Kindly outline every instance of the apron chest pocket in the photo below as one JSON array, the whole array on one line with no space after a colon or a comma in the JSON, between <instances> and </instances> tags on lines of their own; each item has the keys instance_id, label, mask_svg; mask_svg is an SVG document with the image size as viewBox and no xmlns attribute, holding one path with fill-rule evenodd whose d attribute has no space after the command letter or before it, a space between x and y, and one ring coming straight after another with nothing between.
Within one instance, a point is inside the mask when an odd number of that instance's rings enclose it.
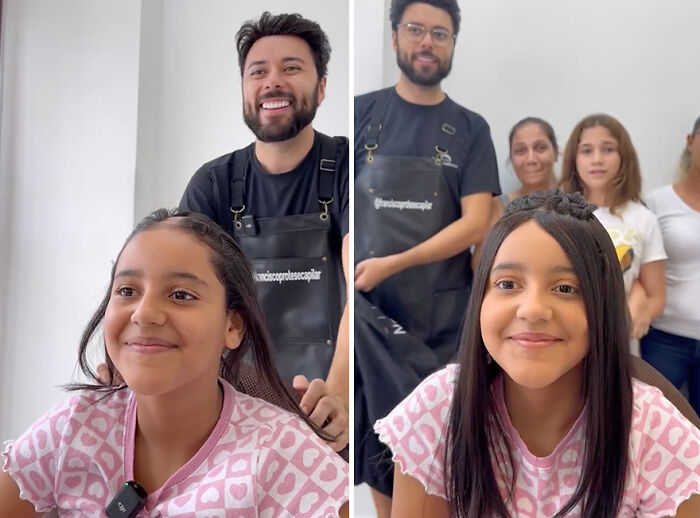
<instances>
[{"instance_id":1,"label":"apron chest pocket","mask_svg":"<svg viewBox=\"0 0 700 518\"><path fill-rule=\"evenodd\" d=\"M288 344L331 343L333 333L330 324L328 286L328 263L321 256L312 258L289 258L255 259L251 260L258 291L258 296L265 318L266 325L272 337L275 337L275 348Z\"/></svg>"}]
</instances>

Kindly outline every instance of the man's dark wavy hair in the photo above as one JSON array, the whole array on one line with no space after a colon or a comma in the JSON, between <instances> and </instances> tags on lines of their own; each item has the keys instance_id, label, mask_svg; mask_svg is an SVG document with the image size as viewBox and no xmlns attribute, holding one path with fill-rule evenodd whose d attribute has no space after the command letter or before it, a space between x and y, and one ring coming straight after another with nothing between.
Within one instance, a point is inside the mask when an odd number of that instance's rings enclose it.
<instances>
[{"instance_id":1,"label":"man's dark wavy hair","mask_svg":"<svg viewBox=\"0 0 700 518\"><path fill-rule=\"evenodd\" d=\"M243 75L246 58L252 46L260 39L267 36L295 36L304 40L309 46L314 57L317 74L319 80L327 76L327 65L330 59L331 49L329 41L325 33L317 23L304 18L299 14L283 14L273 15L267 11L262 14L258 20L249 20L242 25L236 35L236 46L238 53L240 70Z\"/></svg>"},{"instance_id":2,"label":"man's dark wavy hair","mask_svg":"<svg viewBox=\"0 0 700 518\"><path fill-rule=\"evenodd\" d=\"M406 8L413 3L424 3L443 10L447 12L450 16L452 21L455 36L459 33L461 17L460 8L456 0L392 0L389 17L390 19L392 30L396 31Z\"/></svg>"},{"instance_id":3,"label":"man's dark wavy hair","mask_svg":"<svg viewBox=\"0 0 700 518\"><path fill-rule=\"evenodd\" d=\"M499 478L506 482L507 499L513 499L517 470L511 455L512 443L499 416L491 384L502 370L496 362L489 363L480 325L482 303L496 253L510 233L524 223L532 220L557 241L569 259L579 281L587 318L589 351L583 362L582 395L585 401L585 446L581 475L573 495L553 518L563 518L579 504L584 517L611 518L616 517L622 501L627 465L632 412L632 388L630 375L627 307L622 275L614 246L606 230L593 214L595 206L587 204L581 195L551 191L546 193L538 192L511 202L484 242L483 252L475 274L458 359L460 367L448 421L445 478L451 517L460 518L485 517L510 518L497 484ZM500 445L506 445L506 458L502 458ZM498 477L493 466L499 466Z\"/></svg>"}]
</instances>

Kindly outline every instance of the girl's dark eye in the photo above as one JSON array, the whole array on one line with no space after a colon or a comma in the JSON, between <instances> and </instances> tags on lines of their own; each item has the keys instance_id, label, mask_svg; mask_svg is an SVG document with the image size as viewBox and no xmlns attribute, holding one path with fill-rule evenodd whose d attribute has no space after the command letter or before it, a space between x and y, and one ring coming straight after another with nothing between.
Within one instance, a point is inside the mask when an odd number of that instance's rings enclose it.
<instances>
[{"instance_id":1,"label":"girl's dark eye","mask_svg":"<svg viewBox=\"0 0 700 518\"><path fill-rule=\"evenodd\" d=\"M116 290L116 293L120 296L124 297L128 297L132 296L134 292L133 288L127 287L121 287Z\"/></svg>"},{"instance_id":2,"label":"girl's dark eye","mask_svg":"<svg viewBox=\"0 0 700 518\"><path fill-rule=\"evenodd\" d=\"M500 288L498 289L509 290L514 289L515 285L515 282L511 280L500 280L495 283L496 287Z\"/></svg>"},{"instance_id":3,"label":"girl's dark eye","mask_svg":"<svg viewBox=\"0 0 700 518\"><path fill-rule=\"evenodd\" d=\"M559 293L564 294L573 294L578 293L578 289L574 286L566 284L564 284L556 287L556 289Z\"/></svg>"},{"instance_id":4,"label":"girl's dark eye","mask_svg":"<svg viewBox=\"0 0 700 518\"><path fill-rule=\"evenodd\" d=\"M172 296L176 300L181 301L185 301L194 300L195 298L194 296L187 292L180 290L173 292Z\"/></svg>"}]
</instances>

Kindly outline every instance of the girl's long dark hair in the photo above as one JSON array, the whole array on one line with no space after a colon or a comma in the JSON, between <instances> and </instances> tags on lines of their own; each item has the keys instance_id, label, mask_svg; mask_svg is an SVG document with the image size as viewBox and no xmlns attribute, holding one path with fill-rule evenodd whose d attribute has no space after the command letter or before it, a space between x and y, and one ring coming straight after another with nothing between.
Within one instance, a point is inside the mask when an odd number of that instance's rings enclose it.
<instances>
[{"instance_id":1,"label":"girl's long dark hair","mask_svg":"<svg viewBox=\"0 0 700 518\"><path fill-rule=\"evenodd\" d=\"M328 435L315 426L301 410L289 390L280 377L274 364L251 269L248 262L233 238L206 216L186 211L158 209L140 221L125 242L111 270L110 285L102 301L84 330L80 341L78 363L81 370L91 382L85 383L75 383L67 386L67 390L90 390L108 393L123 389L126 385L115 382L119 376L106 350L103 336L101 340L109 375L108 380L101 380L92 368L87 358L88 346L100 327L109 301L116 268L121 254L128 243L138 234L167 221L195 237L210 250L212 263L217 276L224 287L227 310L239 313L245 323L245 331L239 347L232 350L224 347L220 365L220 376L241 392L246 392L246 386L240 382L239 372L244 358L249 352L259 384L270 389L278 396L279 406L298 415L322 438L329 439Z\"/></svg>"},{"instance_id":2,"label":"girl's long dark hair","mask_svg":"<svg viewBox=\"0 0 700 518\"><path fill-rule=\"evenodd\" d=\"M539 192L512 202L484 242L483 253L475 274L458 361L460 366L448 423L445 474L451 516L458 518L491 517L510 518L496 478L506 480L506 499L513 499L517 468L510 453L501 459L501 449L510 452L511 443L499 418L491 384L501 369L496 362L488 362L480 326L480 311L494 257L505 238L522 223L533 220L557 241L569 258L580 283L587 318L589 351L584 361L582 392L585 402L585 446L581 476L573 496L554 517L563 517L580 504L583 517L614 518L621 504L627 467L632 408L632 390L630 374L628 320L622 276L614 247L606 230L593 215L594 206L588 205L579 193L568 195L551 191L547 193ZM493 469L501 469L497 478Z\"/></svg>"}]
</instances>

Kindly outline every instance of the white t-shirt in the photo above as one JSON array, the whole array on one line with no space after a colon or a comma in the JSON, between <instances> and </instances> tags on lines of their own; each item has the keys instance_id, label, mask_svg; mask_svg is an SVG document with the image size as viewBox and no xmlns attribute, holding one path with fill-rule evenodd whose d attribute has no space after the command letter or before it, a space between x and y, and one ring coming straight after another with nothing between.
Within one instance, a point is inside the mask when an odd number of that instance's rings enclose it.
<instances>
[{"instance_id":1,"label":"white t-shirt","mask_svg":"<svg viewBox=\"0 0 700 518\"><path fill-rule=\"evenodd\" d=\"M670 184L652 192L646 200L650 210L657 216L668 257L666 272L667 302L663 314L653 323L654 327L667 332L695 339L700 341L700 213L685 204Z\"/></svg>"},{"instance_id":2,"label":"white t-shirt","mask_svg":"<svg viewBox=\"0 0 700 518\"><path fill-rule=\"evenodd\" d=\"M607 207L600 207L593 213L608 231L615 246L622 270L626 293L628 294L634 280L638 278L640 270L642 264L667 259L659 224L655 215L640 203L631 201L616 210L617 214L613 215Z\"/></svg>"}]
</instances>

